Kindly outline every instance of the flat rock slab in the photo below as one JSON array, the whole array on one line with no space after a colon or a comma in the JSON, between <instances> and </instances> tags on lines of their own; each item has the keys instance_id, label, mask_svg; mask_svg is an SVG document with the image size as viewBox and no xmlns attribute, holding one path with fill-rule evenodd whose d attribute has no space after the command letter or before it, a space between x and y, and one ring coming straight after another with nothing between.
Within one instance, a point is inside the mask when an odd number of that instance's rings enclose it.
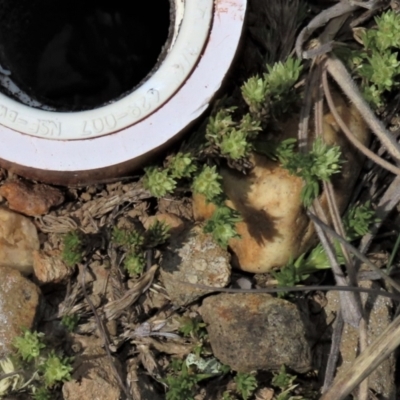
<instances>
[{"instance_id":1,"label":"flat rock slab","mask_svg":"<svg viewBox=\"0 0 400 400\"><path fill-rule=\"evenodd\" d=\"M204 233L201 226L194 226L185 230L180 234L171 238L169 246L164 252L160 272L164 285L173 304L177 306L184 306L194 301L208 292L186 284L185 282L192 284L200 284L220 288L225 286L229 283L231 270L229 253L218 245L213 239L211 234Z\"/></svg>"},{"instance_id":2,"label":"flat rock slab","mask_svg":"<svg viewBox=\"0 0 400 400\"><path fill-rule=\"evenodd\" d=\"M0 358L9 354L12 350L12 343L15 337L22 334L22 328L32 329L36 320L36 317L40 307L40 301L41 293L37 286L23 276L16 269L5 267L0 267L0 337Z\"/></svg>"},{"instance_id":3,"label":"flat rock slab","mask_svg":"<svg viewBox=\"0 0 400 400\"><path fill-rule=\"evenodd\" d=\"M284 365L302 374L311 368L311 346L308 340L309 328L308 314L300 311L294 304L282 299L275 298L267 294L239 294L220 294L206 298L203 302L200 312L204 320L208 324L207 330L214 355L223 363L229 365L233 370L241 372L248 372L256 370L277 370Z\"/></svg>"}]
</instances>

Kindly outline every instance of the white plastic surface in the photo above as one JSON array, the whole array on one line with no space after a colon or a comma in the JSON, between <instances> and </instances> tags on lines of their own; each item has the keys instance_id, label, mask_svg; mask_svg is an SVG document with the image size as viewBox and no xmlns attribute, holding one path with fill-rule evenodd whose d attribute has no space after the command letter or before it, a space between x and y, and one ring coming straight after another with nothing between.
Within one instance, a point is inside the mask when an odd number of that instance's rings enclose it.
<instances>
[{"instance_id":1,"label":"white plastic surface","mask_svg":"<svg viewBox=\"0 0 400 400\"><path fill-rule=\"evenodd\" d=\"M134 124L151 114L171 98L191 73L199 58L209 34L213 8L213 0L185 0L184 11L182 5L178 0L176 8L177 14L175 30L177 34L173 41L172 47L157 71L143 84L130 94L111 104L92 110L77 112L60 112L41 110L24 105L0 93L0 123L12 129L34 136L57 140L70 140L102 136L125 128ZM5 80L11 77L5 75Z\"/></svg>"},{"instance_id":2,"label":"white plastic surface","mask_svg":"<svg viewBox=\"0 0 400 400\"><path fill-rule=\"evenodd\" d=\"M210 35L203 53L192 73L179 90L163 105L148 117L133 125L112 134L94 137L101 124L113 123L114 119L106 114L100 120L87 118L78 127L78 133L87 132L88 138L84 140L55 140L23 134L0 124L0 158L18 166L42 170L58 171L67 173L71 172L73 176L78 176L80 171L88 171L106 167L111 167L147 154L164 145L204 112L221 84L234 58L242 31L246 7L246 0L216 0ZM21 124L14 124L20 117L13 108L2 105L0 109L0 122L9 121L8 125L20 129ZM38 131L53 131L56 135L58 131L57 121L35 118ZM144 111L155 95L145 91L149 97L144 97L139 109ZM199 22L205 16L198 7L197 16ZM119 113L125 113L124 108L117 103L113 106L120 107ZM190 0L199 5L201 0ZM177 70L182 68L177 65Z\"/></svg>"}]
</instances>

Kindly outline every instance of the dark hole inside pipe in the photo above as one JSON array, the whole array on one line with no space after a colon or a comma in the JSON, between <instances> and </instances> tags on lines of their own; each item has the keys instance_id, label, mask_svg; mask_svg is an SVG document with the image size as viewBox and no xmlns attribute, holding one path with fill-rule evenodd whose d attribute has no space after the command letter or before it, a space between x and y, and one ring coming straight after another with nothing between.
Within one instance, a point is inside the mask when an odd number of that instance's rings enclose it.
<instances>
[{"instance_id":1,"label":"dark hole inside pipe","mask_svg":"<svg viewBox=\"0 0 400 400\"><path fill-rule=\"evenodd\" d=\"M170 4L169 0L29 0L0 0L0 64L2 68L10 71L12 81L30 96L44 104L61 111L72 111L96 108L106 103L119 98L130 92L154 70L161 59L171 33Z\"/></svg>"}]
</instances>

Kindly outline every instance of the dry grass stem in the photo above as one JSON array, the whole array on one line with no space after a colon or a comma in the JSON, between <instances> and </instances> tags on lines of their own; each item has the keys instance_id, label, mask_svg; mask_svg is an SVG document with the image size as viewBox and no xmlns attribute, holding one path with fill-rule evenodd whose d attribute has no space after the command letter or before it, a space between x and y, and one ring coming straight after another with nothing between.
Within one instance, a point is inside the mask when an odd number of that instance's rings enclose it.
<instances>
[{"instance_id":1,"label":"dry grass stem","mask_svg":"<svg viewBox=\"0 0 400 400\"><path fill-rule=\"evenodd\" d=\"M337 376L332 385L322 396L320 400L343 400L365 379L400 345L400 315L392 321L392 322L384 331L354 362L348 369L344 370Z\"/></svg>"}]
</instances>

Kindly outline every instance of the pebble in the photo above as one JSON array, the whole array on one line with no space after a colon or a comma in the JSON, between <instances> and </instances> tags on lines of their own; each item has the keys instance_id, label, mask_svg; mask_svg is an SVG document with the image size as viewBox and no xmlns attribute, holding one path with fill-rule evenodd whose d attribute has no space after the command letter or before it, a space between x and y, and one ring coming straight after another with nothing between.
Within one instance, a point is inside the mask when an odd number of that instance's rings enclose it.
<instances>
[{"instance_id":1,"label":"pebble","mask_svg":"<svg viewBox=\"0 0 400 400\"><path fill-rule=\"evenodd\" d=\"M208 297L204 300L200 310L203 319L207 324L207 329L213 353L222 363L228 365L235 371L247 373L257 370L276 371L283 365L299 373L304 373L311 369L312 360L311 353L311 344L308 340L311 330L307 312L300 312L297 306L285 300L273 297L267 294L258 294L242 293L228 294L224 293Z\"/></svg>"},{"instance_id":2,"label":"pebble","mask_svg":"<svg viewBox=\"0 0 400 400\"><path fill-rule=\"evenodd\" d=\"M0 266L5 266L15 268L25 274L30 274L33 270L33 252L39 249L39 239L35 225L26 217L0 206Z\"/></svg>"},{"instance_id":3,"label":"pebble","mask_svg":"<svg viewBox=\"0 0 400 400\"><path fill-rule=\"evenodd\" d=\"M193 284L200 284L218 288L224 287L229 283L231 270L230 261L230 254L216 243L210 234L204 233L201 226L194 226L186 229L179 235L172 237L167 248L163 253L161 264L160 274L167 292L173 304L177 306L185 306L208 292L185 284L185 282Z\"/></svg>"},{"instance_id":4,"label":"pebble","mask_svg":"<svg viewBox=\"0 0 400 400\"><path fill-rule=\"evenodd\" d=\"M19 181L10 181L3 184L0 188L0 195L7 199L9 208L28 216L40 216L48 213L51 207L60 205L64 200L64 196L60 190L56 188L43 184L32 184Z\"/></svg>"}]
</instances>

